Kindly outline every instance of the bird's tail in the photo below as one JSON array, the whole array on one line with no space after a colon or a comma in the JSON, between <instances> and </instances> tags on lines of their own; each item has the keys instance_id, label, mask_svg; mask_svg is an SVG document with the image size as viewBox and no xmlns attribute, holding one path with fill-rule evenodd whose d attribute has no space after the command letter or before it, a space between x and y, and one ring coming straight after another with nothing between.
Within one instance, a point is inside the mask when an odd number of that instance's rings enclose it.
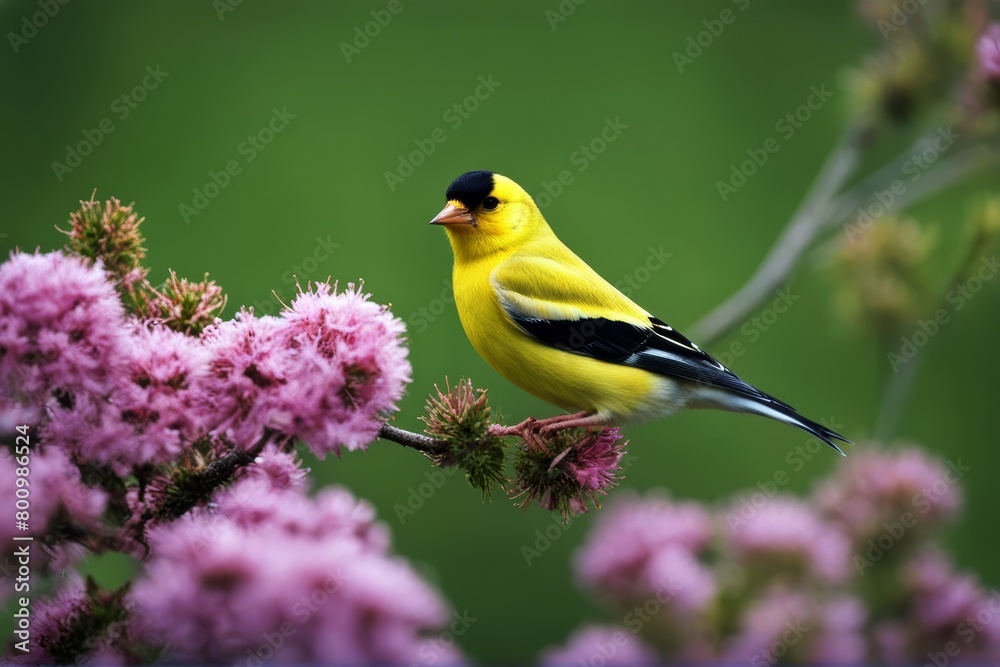
<instances>
[{"instance_id":1,"label":"bird's tail","mask_svg":"<svg viewBox=\"0 0 1000 667\"><path fill-rule=\"evenodd\" d=\"M838 440L853 445L854 443L831 429L809 419L801 415L790 406L762 393L762 398L738 395L728 392L719 392L713 389L706 392L700 392L702 401L714 407L732 411L755 414L773 419L796 427L812 435L825 443L843 456L846 456L834 440Z\"/></svg>"}]
</instances>

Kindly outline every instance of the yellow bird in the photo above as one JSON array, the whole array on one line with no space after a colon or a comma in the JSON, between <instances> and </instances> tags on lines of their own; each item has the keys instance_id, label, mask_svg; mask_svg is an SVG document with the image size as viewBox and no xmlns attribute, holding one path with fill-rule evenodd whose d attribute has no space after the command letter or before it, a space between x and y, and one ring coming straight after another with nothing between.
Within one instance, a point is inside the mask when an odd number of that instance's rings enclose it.
<instances>
[{"instance_id":1,"label":"yellow bird","mask_svg":"<svg viewBox=\"0 0 1000 667\"><path fill-rule=\"evenodd\" d=\"M446 191L447 206L430 222L445 227L454 252L453 284L456 304L464 330L476 350L497 372L529 393L571 412L537 422L542 433L577 427L601 427L646 420L671 414L686 408L713 408L765 416L798 427L843 453L833 439L849 442L845 437L798 414L792 407L751 386L670 326L656 318L607 282L557 238L529 194L511 179L489 171L472 171L459 176Z\"/></svg>"}]
</instances>

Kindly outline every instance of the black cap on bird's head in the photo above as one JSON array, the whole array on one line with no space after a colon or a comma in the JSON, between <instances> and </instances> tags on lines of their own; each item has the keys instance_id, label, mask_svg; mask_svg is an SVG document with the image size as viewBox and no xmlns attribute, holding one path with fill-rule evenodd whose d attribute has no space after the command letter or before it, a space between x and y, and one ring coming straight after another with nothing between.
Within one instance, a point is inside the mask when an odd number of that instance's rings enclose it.
<instances>
[{"instance_id":1,"label":"black cap on bird's head","mask_svg":"<svg viewBox=\"0 0 1000 667\"><path fill-rule=\"evenodd\" d=\"M451 201L459 201L470 211L475 209L492 191L494 187L494 172L483 170L466 172L454 180L446 191L446 200Z\"/></svg>"},{"instance_id":2,"label":"black cap on bird's head","mask_svg":"<svg viewBox=\"0 0 1000 667\"><path fill-rule=\"evenodd\" d=\"M495 186L494 172L485 170L466 172L454 180L446 191L446 199L449 203L430 223L440 225L457 225L466 224L476 226L476 220L472 213L489 197Z\"/></svg>"}]
</instances>

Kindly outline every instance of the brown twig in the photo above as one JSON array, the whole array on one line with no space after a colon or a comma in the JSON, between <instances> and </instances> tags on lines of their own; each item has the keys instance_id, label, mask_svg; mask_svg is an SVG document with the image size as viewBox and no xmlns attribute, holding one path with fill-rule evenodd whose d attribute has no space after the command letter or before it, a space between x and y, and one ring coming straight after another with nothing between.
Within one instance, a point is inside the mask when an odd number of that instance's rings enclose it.
<instances>
[{"instance_id":1,"label":"brown twig","mask_svg":"<svg viewBox=\"0 0 1000 667\"><path fill-rule=\"evenodd\" d=\"M429 436L404 430L390 425L387 423L383 423L379 430L378 437L394 442L398 444L418 450L427 455L437 455L443 453L446 449L445 443Z\"/></svg>"}]
</instances>

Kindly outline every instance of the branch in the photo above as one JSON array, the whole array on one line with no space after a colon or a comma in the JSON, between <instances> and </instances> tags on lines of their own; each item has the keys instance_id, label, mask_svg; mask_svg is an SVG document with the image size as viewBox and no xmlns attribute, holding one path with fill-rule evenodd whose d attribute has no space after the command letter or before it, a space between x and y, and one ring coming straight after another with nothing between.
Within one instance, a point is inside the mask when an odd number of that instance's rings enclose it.
<instances>
[{"instance_id":1,"label":"branch","mask_svg":"<svg viewBox=\"0 0 1000 667\"><path fill-rule=\"evenodd\" d=\"M231 482L237 471L253 462L257 456L274 437L274 433L266 433L251 449L246 450L233 445L230 452L176 483L159 506L144 513L143 521L153 518L169 521L181 517L200 502L211 497L217 488Z\"/></svg>"},{"instance_id":2,"label":"branch","mask_svg":"<svg viewBox=\"0 0 1000 667\"><path fill-rule=\"evenodd\" d=\"M836 194L856 164L860 154L860 141L857 134L848 129L831 153L803 203L750 280L734 294L695 325L695 338L707 347L740 323L756 307L784 283L805 252L820 233L842 223L859 207L871 201L886 177L901 172L903 164L928 140L923 136L897 157L847 190ZM938 164L894 200L892 207L902 210L934 194L971 175L995 158L995 146L973 145Z\"/></svg>"},{"instance_id":3,"label":"branch","mask_svg":"<svg viewBox=\"0 0 1000 667\"><path fill-rule=\"evenodd\" d=\"M408 431L383 423L379 429L378 437L386 439L401 445L415 449L427 455L435 455L443 453L446 449L446 444L429 436Z\"/></svg>"},{"instance_id":4,"label":"branch","mask_svg":"<svg viewBox=\"0 0 1000 667\"><path fill-rule=\"evenodd\" d=\"M861 149L860 131L853 126L848 126L822 167L809 192L778 239L752 277L735 293L696 324L694 338L707 347L745 318L755 307L780 287L819 232L828 211L831 198L838 192L857 164Z\"/></svg>"}]
</instances>

